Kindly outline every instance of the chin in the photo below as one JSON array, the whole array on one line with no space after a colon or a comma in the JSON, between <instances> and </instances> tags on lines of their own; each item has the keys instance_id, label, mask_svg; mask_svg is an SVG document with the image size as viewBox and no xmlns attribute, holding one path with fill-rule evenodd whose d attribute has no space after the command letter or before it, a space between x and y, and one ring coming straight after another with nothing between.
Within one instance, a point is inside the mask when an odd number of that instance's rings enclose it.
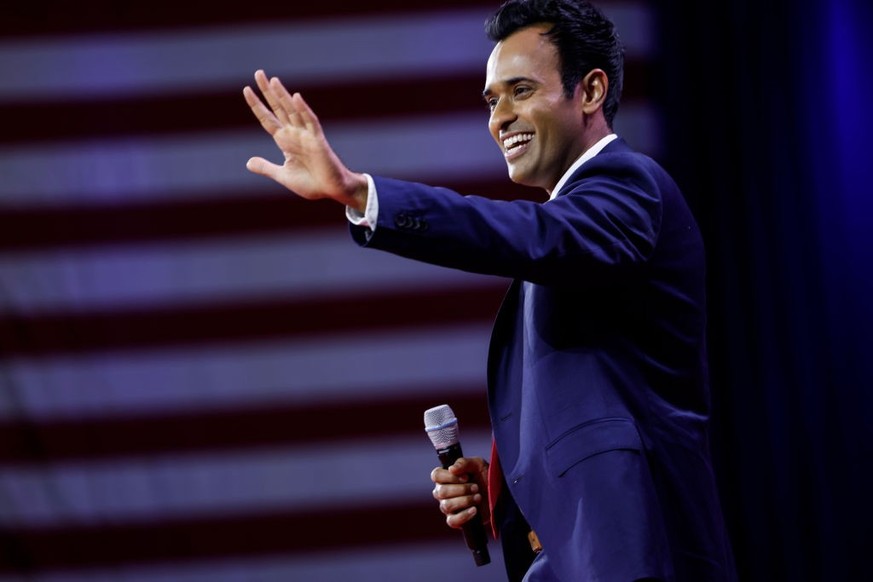
<instances>
[{"instance_id":1,"label":"chin","mask_svg":"<svg viewBox=\"0 0 873 582\"><path fill-rule=\"evenodd\" d=\"M518 184L523 185L529 185L528 178L522 170L521 172L518 168L514 169L512 167L508 167L508 175L511 181Z\"/></svg>"},{"instance_id":2,"label":"chin","mask_svg":"<svg viewBox=\"0 0 873 582\"><path fill-rule=\"evenodd\" d=\"M530 176L527 175L522 172L509 169L508 174L511 181L517 184L530 187L542 187L538 184L533 182Z\"/></svg>"}]
</instances>

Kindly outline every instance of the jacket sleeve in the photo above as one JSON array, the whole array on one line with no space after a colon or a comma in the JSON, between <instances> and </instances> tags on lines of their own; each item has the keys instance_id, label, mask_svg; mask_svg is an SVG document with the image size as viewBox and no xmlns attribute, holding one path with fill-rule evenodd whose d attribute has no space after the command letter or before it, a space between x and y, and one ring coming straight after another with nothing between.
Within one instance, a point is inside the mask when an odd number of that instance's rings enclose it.
<instances>
[{"instance_id":1,"label":"jacket sleeve","mask_svg":"<svg viewBox=\"0 0 873 582\"><path fill-rule=\"evenodd\" d=\"M553 201L538 203L525 200L507 201L460 195L450 190L385 178L374 178L379 198L379 217L376 231L352 226L353 237L360 244L429 263L474 272L522 279L538 283L581 282L646 260L655 247L661 217L661 200L657 180L627 154L600 154L578 171Z\"/></svg>"}]
</instances>

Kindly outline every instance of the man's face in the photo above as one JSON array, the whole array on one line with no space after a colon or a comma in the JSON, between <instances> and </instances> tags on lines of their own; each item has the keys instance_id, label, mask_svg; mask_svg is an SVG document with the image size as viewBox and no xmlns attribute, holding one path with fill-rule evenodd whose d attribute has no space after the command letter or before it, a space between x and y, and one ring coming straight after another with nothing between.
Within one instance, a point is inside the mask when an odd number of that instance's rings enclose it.
<instances>
[{"instance_id":1,"label":"man's face","mask_svg":"<svg viewBox=\"0 0 873 582\"><path fill-rule=\"evenodd\" d=\"M572 99L565 98L561 81L557 50L550 40L541 34L549 29L549 25L535 25L520 30L496 45L488 61L484 97L490 108L489 130L505 157L511 179L517 183L551 190L563 174L584 151L584 133L581 90L578 86Z\"/></svg>"}]
</instances>

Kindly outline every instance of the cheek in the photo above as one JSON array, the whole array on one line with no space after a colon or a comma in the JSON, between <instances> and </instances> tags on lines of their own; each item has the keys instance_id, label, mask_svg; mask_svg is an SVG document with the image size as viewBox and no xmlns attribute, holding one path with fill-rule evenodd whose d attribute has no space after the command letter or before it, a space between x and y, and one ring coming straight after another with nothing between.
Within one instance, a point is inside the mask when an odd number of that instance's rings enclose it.
<instances>
[{"instance_id":1,"label":"cheek","mask_svg":"<svg viewBox=\"0 0 873 582\"><path fill-rule=\"evenodd\" d=\"M496 120L493 114L489 116L487 126L488 130L492 137L496 140L499 133L499 127L500 125L497 119Z\"/></svg>"}]
</instances>

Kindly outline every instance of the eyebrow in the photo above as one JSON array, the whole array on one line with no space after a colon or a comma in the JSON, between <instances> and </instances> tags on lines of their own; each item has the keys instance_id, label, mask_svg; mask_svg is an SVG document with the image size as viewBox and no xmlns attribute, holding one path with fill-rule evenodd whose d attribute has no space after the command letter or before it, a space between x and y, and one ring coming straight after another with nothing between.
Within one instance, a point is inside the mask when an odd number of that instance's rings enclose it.
<instances>
[{"instance_id":1,"label":"eyebrow","mask_svg":"<svg viewBox=\"0 0 873 582\"><path fill-rule=\"evenodd\" d=\"M521 82L525 82L538 83L537 81L531 78L526 77L522 76L517 76L498 83L504 85L511 87ZM493 94L492 90L486 87L482 93L482 97L485 98Z\"/></svg>"}]
</instances>

